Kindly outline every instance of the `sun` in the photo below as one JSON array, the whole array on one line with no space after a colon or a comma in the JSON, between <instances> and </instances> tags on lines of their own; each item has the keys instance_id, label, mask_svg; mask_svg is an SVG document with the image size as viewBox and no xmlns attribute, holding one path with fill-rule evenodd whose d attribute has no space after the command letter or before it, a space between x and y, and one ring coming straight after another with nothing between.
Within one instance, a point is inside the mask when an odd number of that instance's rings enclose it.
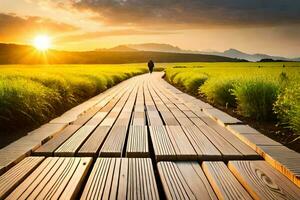
<instances>
[{"instance_id":1,"label":"sun","mask_svg":"<svg viewBox=\"0 0 300 200\"><path fill-rule=\"evenodd\" d=\"M45 35L38 35L40 36L36 36L34 40L34 44L35 48L41 51L45 51L49 49L51 45L51 40L49 36Z\"/></svg>"}]
</instances>

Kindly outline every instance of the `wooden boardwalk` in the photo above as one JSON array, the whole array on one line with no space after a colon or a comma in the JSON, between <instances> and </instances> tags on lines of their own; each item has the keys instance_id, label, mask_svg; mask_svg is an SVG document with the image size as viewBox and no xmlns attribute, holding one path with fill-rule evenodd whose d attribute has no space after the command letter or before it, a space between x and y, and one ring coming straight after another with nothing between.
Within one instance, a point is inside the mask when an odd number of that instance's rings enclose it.
<instances>
[{"instance_id":1,"label":"wooden boardwalk","mask_svg":"<svg viewBox=\"0 0 300 200\"><path fill-rule=\"evenodd\" d=\"M76 107L4 148L0 150L0 199L136 199L292 199L300 199L300 155L265 136L249 126L210 105L180 91L166 82L161 78L164 73L154 73L137 76L125 81Z\"/></svg>"}]
</instances>

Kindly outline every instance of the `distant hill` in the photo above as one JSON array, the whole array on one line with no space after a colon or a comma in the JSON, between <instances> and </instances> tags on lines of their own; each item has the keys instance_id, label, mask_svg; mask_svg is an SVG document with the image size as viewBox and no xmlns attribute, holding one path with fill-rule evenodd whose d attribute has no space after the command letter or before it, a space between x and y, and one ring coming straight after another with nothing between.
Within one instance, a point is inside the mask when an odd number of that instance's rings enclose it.
<instances>
[{"instance_id":1,"label":"distant hill","mask_svg":"<svg viewBox=\"0 0 300 200\"><path fill-rule=\"evenodd\" d=\"M229 49L223 52L211 51L199 51L185 50L178 47L167 44L149 43L145 43L143 44L131 44L123 45L115 47L115 48L120 47L124 48L126 47L131 50L146 51L168 52L179 53L186 53L212 55L241 59L243 59L251 61L259 61L262 59L282 60L289 61L300 61L300 58L287 58L278 56L274 56L265 54L250 54L234 49Z\"/></svg>"},{"instance_id":2,"label":"distant hill","mask_svg":"<svg viewBox=\"0 0 300 200\"><path fill-rule=\"evenodd\" d=\"M125 45L120 45L113 48L107 49L104 50L109 51L139 51L135 49Z\"/></svg>"},{"instance_id":3,"label":"distant hill","mask_svg":"<svg viewBox=\"0 0 300 200\"><path fill-rule=\"evenodd\" d=\"M129 49L129 50L142 51L162 52L181 53L187 53L198 54L202 54L200 51L184 50L176 46L171 45L169 44L151 43L144 43L140 44L129 44L121 45L108 49L98 49L99 51L112 50L120 48L125 49L125 47Z\"/></svg>"},{"instance_id":4,"label":"distant hill","mask_svg":"<svg viewBox=\"0 0 300 200\"><path fill-rule=\"evenodd\" d=\"M183 50L178 47L173 46L168 44L162 44L150 43L146 43L144 44L135 44L127 45L128 47L142 51L156 51L165 52L182 53L191 53L185 50Z\"/></svg>"},{"instance_id":5,"label":"distant hill","mask_svg":"<svg viewBox=\"0 0 300 200\"><path fill-rule=\"evenodd\" d=\"M130 47L125 46L121 46L110 49L93 51L79 52L49 50L44 54L38 51L32 46L11 44L6 44L0 43L0 64L70 64L110 64L133 63L139 63L146 62L150 59L152 59L156 62L237 62L242 60L220 56L188 53L182 53L150 51L143 51L134 49Z\"/></svg>"},{"instance_id":6,"label":"distant hill","mask_svg":"<svg viewBox=\"0 0 300 200\"><path fill-rule=\"evenodd\" d=\"M235 49L230 49L223 52L202 52L202 53L214 55L224 56L228 57L233 58L245 59L251 61L259 61L263 59L281 60L290 61L298 61L295 59L288 58L277 56L273 56L265 54L248 54Z\"/></svg>"}]
</instances>

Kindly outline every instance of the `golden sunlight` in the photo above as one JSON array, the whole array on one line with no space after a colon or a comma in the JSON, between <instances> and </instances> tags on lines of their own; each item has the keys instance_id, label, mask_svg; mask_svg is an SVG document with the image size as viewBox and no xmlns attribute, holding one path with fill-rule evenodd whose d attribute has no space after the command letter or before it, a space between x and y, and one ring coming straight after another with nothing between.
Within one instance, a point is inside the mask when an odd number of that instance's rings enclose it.
<instances>
[{"instance_id":1,"label":"golden sunlight","mask_svg":"<svg viewBox=\"0 0 300 200\"><path fill-rule=\"evenodd\" d=\"M45 35L41 35L37 36L34 40L34 44L35 48L36 48L41 51L45 51L50 48L51 44L51 40L49 36Z\"/></svg>"}]
</instances>

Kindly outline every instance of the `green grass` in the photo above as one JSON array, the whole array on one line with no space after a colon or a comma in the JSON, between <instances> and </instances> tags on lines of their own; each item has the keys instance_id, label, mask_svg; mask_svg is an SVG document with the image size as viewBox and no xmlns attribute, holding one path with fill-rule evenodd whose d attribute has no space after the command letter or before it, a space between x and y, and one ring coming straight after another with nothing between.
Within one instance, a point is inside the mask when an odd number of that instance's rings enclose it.
<instances>
[{"instance_id":1,"label":"green grass","mask_svg":"<svg viewBox=\"0 0 300 200\"><path fill-rule=\"evenodd\" d=\"M277 98L279 90L279 86L276 82L270 81L264 78L254 78L252 79L242 80L238 82L233 86L232 90L232 95L236 97L238 108L243 116L255 118L257 120L261 120L265 121L269 120L273 120L274 118L273 106Z\"/></svg>"},{"instance_id":2,"label":"green grass","mask_svg":"<svg viewBox=\"0 0 300 200\"><path fill-rule=\"evenodd\" d=\"M125 64L123 65L35 65L6 65L0 66L0 132L5 131L13 132L14 130L27 129L31 127L35 127L44 123L55 117L74 106L98 94L124 80L138 74L147 72L146 64Z\"/></svg>"},{"instance_id":3,"label":"green grass","mask_svg":"<svg viewBox=\"0 0 300 200\"><path fill-rule=\"evenodd\" d=\"M218 77L212 77L204 83L201 86L198 90L199 93L203 93L208 99L210 101L217 104L228 107L229 106L233 107L236 105L236 101L235 97L232 93L234 86L238 80L233 78L227 78L221 79Z\"/></svg>"},{"instance_id":4,"label":"green grass","mask_svg":"<svg viewBox=\"0 0 300 200\"><path fill-rule=\"evenodd\" d=\"M164 64L167 66L166 73L166 77L168 81L183 88L187 92L204 96L211 102L220 105L228 107L237 108L241 115L261 121L275 120L292 129L297 133L300 133L300 62L294 62L254 63L235 63L226 62L224 63L180 63Z\"/></svg>"}]
</instances>

